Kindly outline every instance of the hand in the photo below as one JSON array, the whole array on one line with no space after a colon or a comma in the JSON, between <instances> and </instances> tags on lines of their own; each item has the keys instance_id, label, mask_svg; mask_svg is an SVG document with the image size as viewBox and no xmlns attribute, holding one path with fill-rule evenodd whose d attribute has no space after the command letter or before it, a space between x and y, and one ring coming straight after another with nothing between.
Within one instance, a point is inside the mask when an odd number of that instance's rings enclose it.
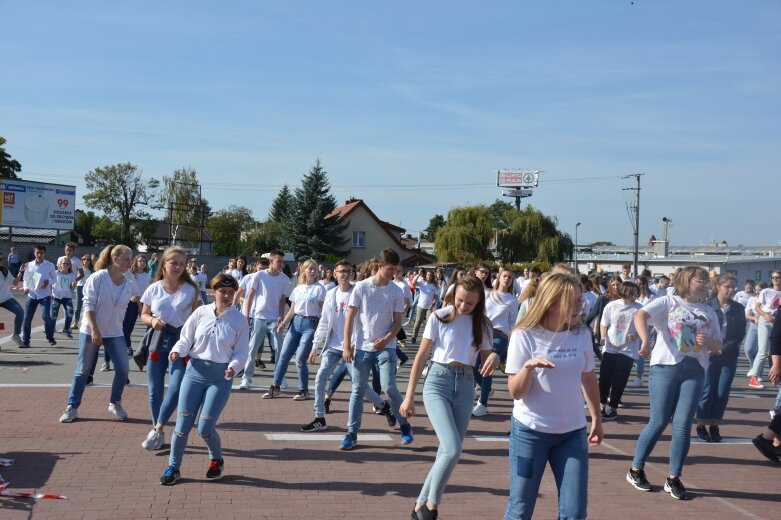
<instances>
[{"instance_id":1,"label":"hand","mask_svg":"<svg viewBox=\"0 0 781 520\"><path fill-rule=\"evenodd\" d=\"M485 377L492 376L494 372L498 366L500 361L500 356L495 352L493 352L488 356L486 361L481 368L480 372L481 376Z\"/></svg>"},{"instance_id":2,"label":"hand","mask_svg":"<svg viewBox=\"0 0 781 520\"><path fill-rule=\"evenodd\" d=\"M541 357L536 357L529 360L524 363L523 368L527 368L531 369L536 368L555 368L555 364L545 358Z\"/></svg>"},{"instance_id":3,"label":"hand","mask_svg":"<svg viewBox=\"0 0 781 520\"><path fill-rule=\"evenodd\" d=\"M344 362L349 363L353 362L354 358L353 351L353 349L349 347L345 347L343 351L343 358Z\"/></svg>"},{"instance_id":4,"label":"hand","mask_svg":"<svg viewBox=\"0 0 781 520\"><path fill-rule=\"evenodd\" d=\"M589 446L594 447L601 445L604 435L601 419L602 418L592 419L591 429L588 438Z\"/></svg>"},{"instance_id":5,"label":"hand","mask_svg":"<svg viewBox=\"0 0 781 520\"><path fill-rule=\"evenodd\" d=\"M29 294L30 290L29 288L24 288L24 292L25 294Z\"/></svg>"},{"instance_id":6,"label":"hand","mask_svg":"<svg viewBox=\"0 0 781 520\"><path fill-rule=\"evenodd\" d=\"M235 373L234 369L230 368L228 368L225 372L225 378L228 379L233 379L234 375L235 377Z\"/></svg>"},{"instance_id":7,"label":"hand","mask_svg":"<svg viewBox=\"0 0 781 520\"><path fill-rule=\"evenodd\" d=\"M166 327L166 322L158 318L152 318L152 320L151 325L154 330L162 330Z\"/></svg>"},{"instance_id":8,"label":"hand","mask_svg":"<svg viewBox=\"0 0 781 520\"><path fill-rule=\"evenodd\" d=\"M103 339L101 334L99 330L92 329L91 337L92 341L92 343L95 347L99 347L103 345Z\"/></svg>"},{"instance_id":9,"label":"hand","mask_svg":"<svg viewBox=\"0 0 781 520\"><path fill-rule=\"evenodd\" d=\"M375 350L379 351L384 349L387 343L387 341L382 338L379 338L374 340L373 346Z\"/></svg>"},{"instance_id":10,"label":"hand","mask_svg":"<svg viewBox=\"0 0 781 520\"><path fill-rule=\"evenodd\" d=\"M647 341L643 341L641 345L641 347L639 351L639 355L643 357L647 357L649 350Z\"/></svg>"},{"instance_id":11,"label":"hand","mask_svg":"<svg viewBox=\"0 0 781 520\"><path fill-rule=\"evenodd\" d=\"M276 327L276 331L277 333L281 333L283 331L284 327L284 323L279 321Z\"/></svg>"},{"instance_id":12,"label":"hand","mask_svg":"<svg viewBox=\"0 0 781 520\"><path fill-rule=\"evenodd\" d=\"M40 284L40 288L43 289L47 288L49 284L49 281L47 280L45 280Z\"/></svg>"},{"instance_id":13,"label":"hand","mask_svg":"<svg viewBox=\"0 0 781 520\"><path fill-rule=\"evenodd\" d=\"M606 338L601 338L598 343L600 346L604 346L606 342Z\"/></svg>"},{"instance_id":14,"label":"hand","mask_svg":"<svg viewBox=\"0 0 781 520\"><path fill-rule=\"evenodd\" d=\"M415 407L414 400L409 398L405 398L405 399L401 405L399 411L400 415L406 418L412 417L415 413Z\"/></svg>"},{"instance_id":15,"label":"hand","mask_svg":"<svg viewBox=\"0 0 781 520\"><path fill-rule=\"evenodd\" d=\"M169 355L169 360L170 362L174 362L180 357L178 352L171 352Z\"/></svg>"},{"instance_id":16,"label":"hand","mask_svg":"<svg viewBox=\"0 0 781 520\"><path fill-rule=\"evenodd\" d=\"M779 385L781 382L781 363L774 363L771 368L769 374L769 380L775 385Z\"/></svg>"},{"instance_id":17,"label":"hand","mask_svg":"<svg viewBox=\"0 0 781 520\"><path fill-rule=\"evenodd\" d=\"M709 336L705 333L701 332L698 332L695 336L695 344L699 346L707 346L708 340L709 340Z\"/></svg>"},{"instance_id":18,"label":"hand","mask_svg":"<svg viewBox=\"0 0 781 520\"><path fill-rule=\"evenodd\" d=\"M308 357L308 363L310 364L314 364L316 360L317 353L317 349L315 349L313 348L310 353Z\"/></svg>"}]
</instances>

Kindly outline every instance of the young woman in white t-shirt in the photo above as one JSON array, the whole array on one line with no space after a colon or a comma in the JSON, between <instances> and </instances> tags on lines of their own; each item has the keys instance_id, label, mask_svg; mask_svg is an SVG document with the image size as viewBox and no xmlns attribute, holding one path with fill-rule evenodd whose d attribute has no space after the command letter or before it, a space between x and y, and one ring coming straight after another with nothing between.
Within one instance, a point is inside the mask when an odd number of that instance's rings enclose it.
<instances>
[{"instance_id":1,"label":"young woman in white t-shirt","mask_svg":"<svg viewBox=\"0 0 781 520\"><path fill-rule=\"evenodd\" d=\"M290 326L286 335L276 364L273 381L269 391L261 398L273 398L279 394L281 383L285 375L290 361L295 354L299 381L299 389L293 399L299 401L309 399L308 386L308 358L312 348L314 336L321 314L326 294L325 288L318 281L317 261L309 259L302 266L299 276L299 283L292 292L289 298L292 304L287 314L277 327L277 332L281 333L290 322Z\"/></svg>"},{"instance_id":2,"label":"young woman in white t-shirt","mask_svg":"<svg viewBox=\"0 0 781 520\"><path fill-rule=\"evenodd\" d=\"M76 305L74 315L73 327L78 328L80 323L83 303L83 288L87 280L92 274L94 270L93 263L90 255L85 255L81 257L83 269L83 275L76 283Z\"/></svg>"},{"instance_id":3,"label":"young woman in white t-shirt","mask_svg":"<svg viewBox=\"0 0 781 520\"><path fill-rule=\"evenodd\" d=\"M512 271L505 268L500 268L492 290L486 293L485 311L492 327L492 351L498 355L502 363L506 361L510 333L516 321L518 310L518 303L514 293L514 277ZM474 370L475 381L480 387L480 395L477 403L474 407L472 413L476 417L483 416L489 413L487 406L492 390L492 376L482 377L480 369L480 359Z\"/></svg>"},{"instance_id":4,"label":"young woman in white t-shirt","mask_svg":"<svg viewBox=\"0 0 781 520\"><path fill-rule=\"evenodd\" d=\"M446 485L460 457L462 446L470 420L474 390L473 367L479 353L482 359L482 375L487 377L493 373L499 361L499 355L491 351L491 325L485 316L485 294L482 282L474 277L467 277L456 283L454 294L454 304L435 311L427 323L419 349L412 367L405 398L400 407L400 415L409 418L415 414L415 391L430 352L433 348L432 365L424 382L423 399L426 411L439 441L439 447L435 461L424 483L412 514L413 519L428 520L436 517Z\"/></svg>"},{"instance_id":5,"label":"young woman in white t-shirt","mask_svg":"<svg viewBox=\"0 0 781 520\"><path fill-rule=\"evenodd\" d=\"M767 282L759 282L755 285L753 293L749 298L745 307L745 314L747 322L747 331L743 346L744 353L748 361L749 367L752 366L756 357L758 348L758 325L759 317L756 313L755 309L757 297L761 291L767 287Z\"/></svg>"},{"instance_id":6,"label":"young woman in white t-shirt","mask_svg":"<svg viewBox=\"0 0 781 520\"><path fill-rule=\"evenodd\" d=\"M749 387L760 389L765 387L760 382L768 356L770 340L770 334L777 311L781 303L781 271L772 271L771 276L771 286L759 292L754 309L758 319L757 327L758 335L758 343L757 354L749 372Z\"/></svg>"},{"instance_id":7,"label":"young woman in white t-shirt","mask_svg":"<svg viewBox=\"0 0 781 520\"><path fill-rule=\"evenodd\" d=\"M686 499L687 493L680 479L690 444L692 422L703 391L704 379L710 356L721 354L722 346L719 320L713 308L703 302L708 295L709 281L708 271L700 267L688 266L676 273L674 294L654 299L635 314L634 326L641 339L640 355L645 356L651 349L648 330L649 321L657 330L657 338L652 350L649 383L650 411L649 422L639 436L632 465L625 479L640 492L653 490L643 471L645 463L671 419L673 423L669 460L669 474L663 489L677 499Z\"/></svg>"},{"instance_id":8,"label":"young woman in white t-shirt","mask_svg":"<svg viewBox=\"0 0 781 520\"><path fill-rule=\"evenodd\" d=\"M434 272L430 270L421 269L423 274L415 279L413 287L419 290L418 300L416 304L417 309L412 334L411 342L416 343L421 325L425 322L429 312L434 310L439 296L439 288L436 282Z\"/></svg>"},{"instance_id":9,"label":"young woman in white t-shirt","mask_svg":"<svg viewBox=\"0 0 781 520\"><path fill-rule=\"evenodd\" d=\"M578 276L561 273L551 273L540 282L533 304L512 332L505 371L508 375L508 390L515 400L510 441L510 495L504 520L532 518L541 480L546 466L550 462L558 488L559 518L586 518L588 487L588 445L597 446L602 442L603 434L590 333L581 320L581 285ZM584 397L591 416L591 427L588 433L583 407Z\"/></svg>"},{"instance_id":10,"label":"young woman in white t-shirt","mask_svg":"<svg viewBox=\"0 0 781 520\"><path fill-rule=\"evenodd\" d=\"M179 390L186 366L187 357L170 362L169 355L174 345L179 339L181 328L194 310L201 305L201 300L197 287L187 272L185 251L178 247L169 247L164 252L161 259L156 281L147 288L140 300L142 304L141 319L143 323L154 330L151 342L146 366L150 407L153 428L142 443L142 447L149 450L156 450L162 447L164 440L163 429L176 408L179 395ZM170 373L168 390L164 397L166 373ZM157 334L162 335L158 344Z\"/></svg>"}]
</instances>

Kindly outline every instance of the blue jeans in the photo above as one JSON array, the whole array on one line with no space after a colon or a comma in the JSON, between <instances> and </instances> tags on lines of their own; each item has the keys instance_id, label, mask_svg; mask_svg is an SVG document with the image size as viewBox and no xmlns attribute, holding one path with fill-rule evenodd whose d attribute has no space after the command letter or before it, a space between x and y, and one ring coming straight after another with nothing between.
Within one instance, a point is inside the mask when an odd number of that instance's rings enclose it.
<instances>
[{"instance_id":1,"label":"blue jeans","mask_svg":"<svg viewBox=\"0 0 781 520\"><path fill-rule=\"evenodd\" d=\"M52 298L51 309L51 319L53 323L56 323L58 316L60 304L62 305L64 310L65 318L63 329L64 332L71 332L71 325L73 318L73 306L71 298Z\"/></svg>"},{"instance_id":2,"label":"blue jeans","mask_svg":"<svg viewBox=\"0 0 781 520\"><path fill-rule=\"evenodd\" d=\"M730 393L730 389L737 369L737 358L725 359L721 356L715 356L710 359L710 363L706 373L701 397L697 408L696 419L702 421L719 420L723 419Z\"/></svg>"},{"instance_id":3,"label":"blue jeans","mask_svg":"<svg viewBox=\"0 0 781 520\"><path fill-rule=\"evenodd\" d=\"M427 414L438 439L439 443L435 461L427 477L417 500L419 506L429 502L440 505L446 485L460 458L463 443L471 416L474 394L474 379L471 367L456 367L434 362L430 368L424 384L423 399Z\"/></svg>"},{"instance_id":4,"label":"blue jeans","mask_svg":"<svg viewBox=\"0 0 781 520\"><path fill-rule=\"evenodd\" d=\"M299 381L299 391L308 391L308 379L309 375L308 358L312 348L314 334L320 318L295 315L286 334L281 351L278 356L273 379L273 385L279 386L288 369L288 364L295 354L296 363Z\"/></svg>"},{"instance_id":5,"label":"blue jeans","mask_svg":"<svg viewBox=\"0 0 781 520\"><path fill-rule=\"evenodd\" d=\"M151 417L153 426L157 424L165 425L176 408L178 401L180 388L186 366L183 358L178 358L175 362L170 363L168 357L173 346L179 338L179 334L162 331L165 336L159 350L154 352L150 351L146 367ZM169 372L168 391L164 398L165 382L165 372ZM126 363L128 357L125 349L123 357ZM117 361L112 353L111 357L114 361L116 366Z\"/></svg>"},{"instance_id":6,"label":"blue jeans","mask_svg":"<svg viewBox=\"0 0 781 520\"><path fill-rule=\"evenodd\" d=\"M91 335L79 333L79 350L68 400L68 404L76 408L80 406L87 379L90 373L98 353L98 348L93 345ZM123 337L115 337L107 338L103 337L103 348L111 352L112 357L115 361L115 365L110 400L111 404L121 401L124 388L126 384L129 370L126 348Z\"/></svg>"},{"instance_id":7,"label":"blue jeans","mask_svg":"<svg viewBox=\"0 0 781 520\"><path fill-rule=\"evenodd\" d=\"M31 333L31 325L34 314L40 304L41 308L41 316L44 322L44 326L46 339L50 341L54 340L54 334L55 322L51 318L51 296L43 298L37 299L28 296L25 303L24 319L23 324L22 339L25 344L29 344Z\"/></svg>"},{"instance_id":8,"label":"blue jeans","mask_svg":"<svg viewBox=\"0 0 781 520\"><path fill-rule=\"evenodd\" d=\"M342 357L344 352L334 349L327 349L322 355L320 367L315 378L315 392L314 407L315 417L323 418L325 414L324 404L326 392L325 388L329 376L332 376L332 383L327 395L332 395L341 380L337 381L335 386L333 385L338 373L343 378L345 374L349 373L352 380L354 368L352 363L344 363ZM375 407L382 408L385 403L371 387L367 387L365 393L365 397L372 402Z\"/></svg>"},{"instance_id":9,"label":"blue jeans","mask_svg":"<svg viewBox=\"0 0 781 520\"><path fill-rule=\"evenodd\" d=\"M748 322L746 335L744 340L743 349L750 366L753 364L757 354L758 346L758 328L756 322Z\"/></svg>"},{"instance_id":10,"label":"blue jeans","mask_svg":"<svg viewBox=\"0 0 781 520\"><path fill-rule=\"evenodd\" d=\"M559 519L585 519L587 515L588 485L588 452L586 432L585 428L559 434L538 432L527 427L513 417L509 448L510 470L510 491L507 509L504 516L504 520L532 519L540 485L546 464L550 464L558 490Z\"/></svg>"},{"instance_id":11,"label":"blue jeans","mask_svg":"<svg viewBox=\"0 0 781 520\"><path fill-rule=\"evenodd\" d=\"M669 458L669 469L670 475L679 477L682 473L682 468L690 446L691 427L697 406L701 396L704 382L704 370L696 359L688 357L676 365L655 365L651 367L649 378L650 413L649 422L639 436L632 465L638 469L643 469L645 462L653 450L656 443L671 420L673 424Z\"/></svg>"},{"instance_id":12,"label":"blue jeans","mask_svg":"<svg viewBox=\"0 0 781 520\"><path fill-rule=\"evenodd\" d=\"M773 322L766 321L764 317L760 316L757 328L758 344L756 356L749 372L750 376L762 377L765 364L769 356L770 334L773 324Z\"/></svg>"},{"instance_id":13,"label":"blue jeans","mask_svg":"<svg viewBox=\"0 0 781 520\"><path fill-rule=\"evenodd\" d=\"M170 465L176 468L180 468L189 435L199 411L198 431L208 449L210 459L221 459L221 439L215 428L218 419L230 396L232 381L224 378L229 363L216 363L211 361L196 359L190 359L182 381L178 401L178 411L176 423L171 439Z\"/></svg>"},{"instance_id":14,"label":"blue jeans","mask_svg":"<svg viewBox=\"0 0 781 520\"><path fill-rule=\"evenodd\" d=\"M208 303L208 299L207 294L205 290L201 290L200 293L202 301L202 304L205 305ZM240 311L242 310L240 309L239 309Z\"/></svg>"},{"instance_id":15,"label":"blue jeans","mask_svg":"<svg viewBox=\"0 0 781 520\"><path fill-rule=\"evenodd\" d=\"M483 406L487 406L492 386L493 376L481 377L479 370L482 364L481 357L478 355L475 366L473 369L474 381L481 387L479 401ZM505 334L495 329L493 331L493 345L492 350L496 352L500 357L502 363L506 362L509 339Z\"/></svg>"},{"instance_id":16,"label":"blue jeans","mask_svg":"<svg viewBox=\"0 0 781 520\"><path fill-rule=\"evenodd\" d=\"M348 364L344 363L338 365L335 370L331 376L331 380L329 384L327 389L326 394L330 396L334 394L336 390L343 380L348 373Z\"/></svg>"},{"instance_id":17,"label":"blue jeans","mask_svg":"<svg viewBox=\"0 0 781 520\"><path fill-rule=\"evenodd\" d=\"M21 335L22 327L24 319L24 310L18 302L12 297L5 301L0 304L0 308L3 308L14 314L14 335Z\"/></svg>"},{"instance_id":18,"label":"blue jeans","mask_svg":"<svg viewBox=\"0 0 781 520\"><path fill-rule=\"evenodd\" d=\"M271 334L271 348L278 353L281 345L281 340L280 336L276 331L277 320L268 320L261 318L253 318L250 337L250 352L245 365L242 380L251 384L255 368L255 360L258 353L262 353L262 347L264 338L269 331Z\"/></svg>"},{"instance_id":19,"label":"blue jeans","mask_svg":"<svg viewBox=\"0 0 781 520\"><path fill-rule=\"evenodd\" d=\"M76 294L77 296L76 300L76 304L74 316L75 321L80 321L81 317L83 302L83 286L77 285L76 290Z\"/></svg>"},{"instance_id":20,"label":"blue jeans","mask_svg":"<svg viewBox=\"0 0 781 520\"><path fill-rule=\"evenodd\" d=\"M408 425L407 419L399 414L399 407L403 400L396 384L396 360L395 349L391 347L376 351L365 351L356 349L354 354L352 380L352 389L349 407L349 415L347 427L349 433L357 435L361 425L363 399L368 387L369 372L376 359L379 365L380 381L381 387L390 402L392 412L400 425Z\"/></svg>"}]
</instances>

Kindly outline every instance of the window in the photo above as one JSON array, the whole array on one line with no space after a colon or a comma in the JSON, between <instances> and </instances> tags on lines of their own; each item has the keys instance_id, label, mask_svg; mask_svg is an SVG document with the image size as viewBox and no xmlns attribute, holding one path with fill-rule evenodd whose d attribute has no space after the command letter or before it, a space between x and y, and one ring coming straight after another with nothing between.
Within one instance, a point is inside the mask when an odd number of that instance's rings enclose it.
<instances>
[{"instance_id":1,"label":"window","mask_svg":"<svg viewBox=\"0 0 781 520\"><path fill-rule=\"evenodd\" d=\"M365 231L353 231L352 248L365 248Z\"/></svg>"}]
</instances>

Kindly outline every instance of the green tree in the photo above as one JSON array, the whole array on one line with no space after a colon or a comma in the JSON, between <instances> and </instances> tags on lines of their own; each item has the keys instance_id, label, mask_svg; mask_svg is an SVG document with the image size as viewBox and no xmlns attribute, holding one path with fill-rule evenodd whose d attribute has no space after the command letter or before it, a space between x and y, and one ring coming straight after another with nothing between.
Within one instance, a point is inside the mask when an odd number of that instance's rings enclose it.
<instances>
[{"instance_id":1,"label":"green tree","mask_svg":"<svg viewBox=\"0 0 781 520\"><path fill-rule=\"evenodd\" d=\"M12 159L10 155L5 150L4 146L7 142L4 137L0 136L0 178L5 178L16 179L18 178L17 174L21 172L22 166L17 160Z\"/></svg>"},{"instance_id":2,"label":"green tree","mask_svg":"<svg viewBox=\"0 0 781 520\"><path fill-rule=\"evenodd\" d=\"M340 248L345 245L347 241L342 235L346 226L335 217L326 218L336 207L336 201L330 192L330 185L326 173L318 159L315 164L303 178L300 187L296 188L288 219L284 227L286 239L285 248L291 250L297 258L309 257L321 259L330 254L340 256L347 253Z\"/></svg>"},{"instance_id":3,"label":"green tree","mask_svg":"<svg viewBox=\"0 0 781 520\"><path fill-rule=\"evenodd\" d=\"M283 249L284 224L270 220L264 223L260 223L248 230L243 234L240 246L240 250L248 257L254 254L256 251L262 254L270 251L274 249Z\"/></svg>"},{"instance_id":4,"label":"green tree","mask_svg":"<svg viewBox=\"0 0 781 520\"><path fill-rule=\"evenodd\" d=\"M507 227L501 230L498 247L499 257L506 263L512 263L538 261L552 263L571 258L573 247L573 243L570 235L560 232L557 228L557 219L546 215L529 205L519 212L513 208L514 216Z\"/></svg>"},{"instance_id":5,"label":"green tree","mask_svg":"<svg viewBox=\"0 0 781 520\"><path fill-rule=\"evenodd\" d=\"M202 197L200 184L198 180L197 173L194 169L188 167L175 170L171 176L163 176L162 185L160 192L160 205L166 209L171 231L172 243L199 243L202 229L206 222L209 206Z\"/></svg>"},{"instance_id":6,"label":"green tree","mask_svg":"<svg viewBox=\"0 0 781 520\"><path fill-rule=\"evenodd\" d=\"M220 255L235 255L241 252L242 233L250 230L256 223L251 210L245 207L232 205L225 209L217 211L207 222L207 229L213 241L215 252Z\"/></svg>"},{"instance_id":7,"label":"green tree","mask_svg":"<svg viewBox=\"0 0 781 520\"><path fill-rule=\"evenodd\" d=\"M433 241L436 236L437 231L445 225L445 220L443 216L439 214L435 214L430 220L428 226L424 232L427 239Z\"/></svg>"},{"instance_id":8,"label":"green tree","mask_svg":"<svg viewBox=\"0 0 781 520\"><path fill-rule=\"evenodd\" d=\"M131 225L138 220L146 220L150 218L149 213L142 208L149 207L156 199L156 192L160 182L152 178L148 180L142 177L138 167L130 163L122 163L114 165L96 168L85 175L85 183L89 192L83 197L86 204L91 208L97 209L118 223L120 230L118 241L129 246L135 245L135 239L131 231ZM97 239L97 234L93 233Z\"/></svg>"},{"instance_id":9,"label":"green tree","mask_svg":"<svg viewBox=\"0 0 781 520\"><path fill-rule=\"evenodd\" d=\"M494 221L490 212L485 205L475 205L454 208L449 211L446 224L437 231L435 239L435 247L438 260L442 262L457 262L466 264L493 259L488 248L490 243Z\"/></svg>"},{"instance_id":10,"label":"green tree","mask_svg":"<svg viewBox=\"0 0 781 520\"><path fill-rule=\"evenodd\" d=\"M74 227L75 232L78 233L82 240L84 246L94 246L94 226L99 217L92 211L86 211L76 210L75 214Z\"/></svg>"},{"instance_id":11,"label":"green tree","mask_svg":"<svg viewBox=\"0 0 781 520\"><path fill-rule=\"evenodd\" d=\"M92 226L93 246L97 243L102 244L112 244L123 243L127 244L129 241L122 240L122 230L120 224L115 220L107 216L99 216L94 222Z\"/></svg>"},{"instance_id":12,"label":"green tree","mask_svg":"<svg viewBox=\"0 0 781 520\"><path fill-rule=\"evenodd\" d=\"M272 202L271 208L267 219L274 222L283 223L287 221L294 202L294 199L287 184L285 184Z\"/></svg>"}]
</instances>

